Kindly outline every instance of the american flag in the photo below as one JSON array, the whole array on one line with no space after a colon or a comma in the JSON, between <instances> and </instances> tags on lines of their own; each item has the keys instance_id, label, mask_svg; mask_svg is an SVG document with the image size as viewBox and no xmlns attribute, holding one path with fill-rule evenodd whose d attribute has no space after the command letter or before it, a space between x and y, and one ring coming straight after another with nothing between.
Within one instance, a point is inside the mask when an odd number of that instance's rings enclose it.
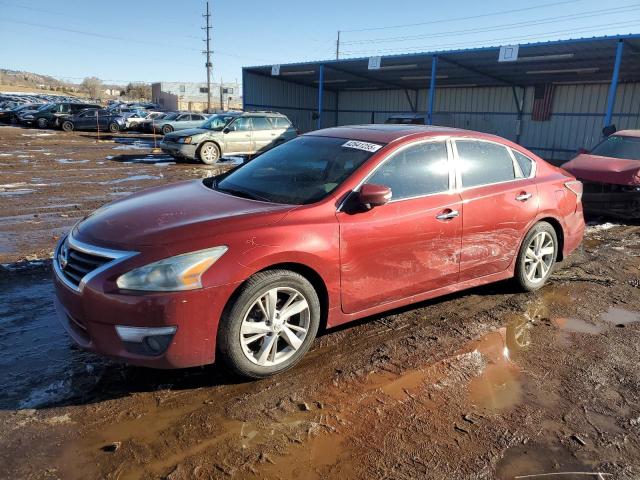
<instances>
[{"instance_id":1,"label":"american flag","mask_svg":"<svg viewBox=\"0 0 640 480\"><path fill-rule=\"evenodd\" d=\"M550 120L554 86L553 84L541 84L535 86L534 93L534 97L532 113L532 121L543 121Z\"/></svg>"}]
</instances>

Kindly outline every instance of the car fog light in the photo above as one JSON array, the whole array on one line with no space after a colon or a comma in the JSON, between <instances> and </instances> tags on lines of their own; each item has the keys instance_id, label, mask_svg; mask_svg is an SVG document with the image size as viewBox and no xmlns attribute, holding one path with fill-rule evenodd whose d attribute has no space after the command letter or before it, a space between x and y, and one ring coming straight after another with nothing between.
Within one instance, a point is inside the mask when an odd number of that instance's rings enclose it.
<instances>
[{"instance_id":1,"label":"car fog light","mask_svg":"<svg viewBox=\"0 0 640 480\"><path fill-rule=\"evenodd\" d=\"M143 342L146 337L150 337L164 335L173 335L176 331L177 327L173 326L165 327L133 327L117 325L115 328L118 335L122 341L129 342L139 343Z\"/></svg>"}]
</instances>

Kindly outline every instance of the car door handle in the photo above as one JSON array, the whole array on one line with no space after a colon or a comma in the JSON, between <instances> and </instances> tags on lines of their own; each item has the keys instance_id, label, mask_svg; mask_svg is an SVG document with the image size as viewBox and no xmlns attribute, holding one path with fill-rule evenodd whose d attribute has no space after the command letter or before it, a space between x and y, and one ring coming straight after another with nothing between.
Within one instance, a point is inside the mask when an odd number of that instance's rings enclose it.
<instances>
[{"instance_id":1,"label":"car door handle","mask_svg":"<svg viewBox=\"0 0 640 480\"><path fill-rule=\"evenodd\" d=\"M440 214L436 216L436 219L441 220L449 220L455 218L459 216L459 212L456 210L446 209Z\"/></svg>"},{"instance_id":2,"label":"car door handle","mask_svg":"<svg viewBox=\"0 0 640 480\"><path fill-rule=\"evenodd\" d=\"M521 193L515 197L516 200L521 202L525 202L532 197L532 194L531 193L523 192Z\"/></svg>"}]
</instances>

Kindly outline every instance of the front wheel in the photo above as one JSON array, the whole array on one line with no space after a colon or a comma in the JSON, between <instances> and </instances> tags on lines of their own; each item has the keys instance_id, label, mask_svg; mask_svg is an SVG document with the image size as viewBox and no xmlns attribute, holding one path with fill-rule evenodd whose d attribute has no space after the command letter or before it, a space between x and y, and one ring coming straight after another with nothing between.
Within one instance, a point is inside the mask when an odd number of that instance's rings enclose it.
<instances>
[{"instance_id":1,"label":"front wheel","mask_svg":"<svg viewBox=\"0 0 640 480\"><path fill-rule=\"evenodd\" d=\"M74 130L74 126L72 122L67 120L62 123L62 127L63 131L68 132L70 132Z\"/></svg>"},{"instance_id":2,"label":"front wheel","mask_svg":"<svg viewBox=\"0 0 640 480\"><path fill-rule=\"evenodd\" d=\"M232 370L243 376L253 378L262 378L282 372L294 366L309 349L316 335L319 326L321 309L317 293L309 281L300 274L287 270L273 270L257 273L247 281L231 305L225 310L220 323L218 338L218 347L223 359Z\"/></svg>"},{"instance_id":3,"label":"front wheel","mask_svg":"<svg viewBox=\"0 0 640 480\"><path fill-rule=\"evenodd\" d=\"M118 133L120 129L119 125L117 123L113 122L109 124L109 131L112 133Z\"/></svg>"},{"instance_id":4,"label":"front wheel","mask_svg":"<svg viewBox=\"0 0 640 480\"><path fill-rule=\"evenodd\" d=\"M172 132L173 130L173 129L170 125L166 125L162 127L162 133L166 135L167 134Z\"/></svg>"},{"instance_id":5,"label":"front wheel","mask_svg":"<svg viewBox=\"0 0 640 480\"><path fill-rule=\"evenodd\" d=\"M534 291L542 287L548 279L554 267L558 255L558 242L557 235L554 228L548 222L539 222L528 232L521 246L518 256L516 265L515 278L520 287L526 291Z\"/></svg>"},{"instance_id":6,"label":"front wheel","mask_svg":"<svg viewBox=\"0 0 640 480\"><path fill-rule=\"evenodd\" d=\"M38 118L36 123L38 127L42 129L47 128L48 124L48 123L47 119L43 118Z\"/></svg>"},{"instance_id":7,"label":"front wheel","mask_svg":"<svg viewBox=\"0 0 640 480\"><path fill-rule=\"evenodd\" d=\"M206 142L200 147L198 156L201 161L206 164L209 165L215 164L220 158L220 151L216 144L210 142Z\"/></svg>"}]
</instances>

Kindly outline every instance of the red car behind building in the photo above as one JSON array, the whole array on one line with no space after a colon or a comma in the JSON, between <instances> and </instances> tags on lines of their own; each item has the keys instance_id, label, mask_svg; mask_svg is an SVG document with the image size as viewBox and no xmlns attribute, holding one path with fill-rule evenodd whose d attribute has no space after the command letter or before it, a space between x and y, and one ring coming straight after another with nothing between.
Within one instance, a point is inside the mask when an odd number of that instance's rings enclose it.
<instances>
[{"instance_id":1,"label":"red car behind building","mask_svg":"<svg viewBox=\"0 0 640 480\"><path fill-rule=\"evenodd\" d=\"M309 133L269 151L222 177L189 181L147 190L103 207L76 225L57 247L54 262L59 314L69 333L81 347L135 364L163 368L188 367L223 360L239 374L260 378L290 368L308 350L321 324L332 327L369 315L463 289L514 277L524 290L536 290L546 282L555 263L579 246L584 232L580 182L521 147L499 137L462 130L411 125L371 125L328 129Z\"/></svg>"}]
</instances>

